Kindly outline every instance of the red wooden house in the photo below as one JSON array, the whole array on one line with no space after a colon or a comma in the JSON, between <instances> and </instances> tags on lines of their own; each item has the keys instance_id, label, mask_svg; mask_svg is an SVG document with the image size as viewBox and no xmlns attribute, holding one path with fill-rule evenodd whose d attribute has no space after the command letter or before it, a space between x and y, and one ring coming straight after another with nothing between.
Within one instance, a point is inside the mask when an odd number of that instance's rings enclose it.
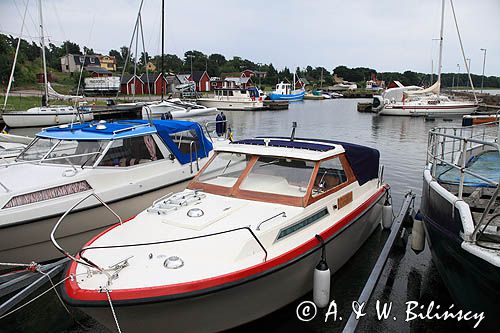
<instances>
[{"instance_id":1,"label":"red wooden house","mask_svg":"<svg viewBox=\"0 0 500 333\"><path fill-rule=\"evenodd\" d=\"M191 76L190 74L189 80L195 82L196 86L196 91L201 92L206 92L210 91L210 77L206 71L194 71Z\"/></svg>"},{"instance_id":2,"label":"red wooden house","mask_svg":"<svg viewBox=\"0 0 500 333\"><path fill-rule=\"evenodd\" d=\"M125 74L121 79L120 90L122 94L131 95L139 95L144 93L144 88L145 84L144 83L139 76L136 75L134 81L134 75L130 75Z\"/></svg>"}]
</instances>

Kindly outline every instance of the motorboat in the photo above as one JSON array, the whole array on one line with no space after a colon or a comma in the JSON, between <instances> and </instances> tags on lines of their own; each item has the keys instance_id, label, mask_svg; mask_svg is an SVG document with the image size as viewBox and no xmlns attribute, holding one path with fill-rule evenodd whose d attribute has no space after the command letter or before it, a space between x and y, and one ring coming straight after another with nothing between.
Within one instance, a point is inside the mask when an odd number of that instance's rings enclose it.
<instances>
[{"instance_id":1,"label":"motorboat","mask_svg":"<svg viewBox=\"0 0 500 333\"><path fill-rule=\"evenodd\" d=\"M379 224L388 189L379 176L379 152L372 148L335 141L296 138L292 137L259 137L216 146L215 154L185 190L158 199L151 206L128 221L115 225L88 242L76 255L72 255L60 245L57 237L53 237L54 245L73 259L67 268L61 290L65 302L80 309L110 329L115 331L117 322L123 331L170 332L209 332L225 330L262 317L292 302L312 289L314 269L322 255L333 273L349 260ZM66 224L62 218L55 227L53 233Z\"/></svg>"},{"instance_id":2,"label":"motorboat","mask_svg":"<svg viewBox=\"0 0 500 333\"><path fill-rule=\"evenodd\" d=\"M65 125L43 129L20 155L12 163L0 164L0 262L28 263L32 261L43 262L60 257L60 253L52 246L49 238L51 229L63 213L76 204L74 211L67 216L73 223L67 228L61 230L62 241L75 251L87 240L104 228L116 222L116 217L97 205L102 202L123 216L131 216L144 209L155 199L168 193L174 185L192 178L206 162L212 153L212 142L218 142L207 137L199 123L171 120L124 120L113 122L97 122Z\"/></svg>"},{"instance_id":3,"label":"motorboat","mask_svg":"<svg viewBox=\"0 0 500 333\"><path fill-rule=\"evenodd\" d=\"M191 118L199 116L205 116L217 113L217 108L213 107L208 107L192 102L183 101L178 98L173 98L171 99L165 100L143 106L142 111L142 119L149 119L150 116L153 119L172 119Z\"/></svg>"},{"instance_id":4,"label":"motorboat","mask_svg":"<svg viewBox=\"0 0 500 333\"><path fill-rule=\"evenodd\" d=\"M304 99L305 91L303 88L299 89L293 89L291 83L284 83L283 81L277 84L275 89L269 95L270 100L282 100L295 101L299 101Z\"/></svg>"},{"instance_id":5,"label":"motorboat","mask_svg":"<svg viewBox=\"0 0 500 333\"><path fill-rule=\"evenodd\" d=\"M330 88L330 90L335 91L342 91L351 90L355 90L358 88L356 83L344 81L345 82L338 83L334 85Z\"/></svg>"},{"instance_id":6,"label":"motorboat","mask_svg":"<svg viewBox=\"0 0 500 333\"><path fill-rule=\"evenodd\" d=\"M500 126L497 119L496 122L465 127L433 128L429 134L427 163L423 173L424 177L420 212L425 230L425 238L429 245L434 263L458 310L484 314L484 321L476 328L483 331L496 331L500 325L500 306L498 301L500 297L500 208L499 192L500 174Z\"/></svg>"},{"instance_id":7,"label":"motorboat","mask_svg":"<svg viewBox=\"0 0 500 333\"><path fill-rule=\"evenodd\" d=\"M25 136L14 135L6 133L0 133L0 164L9 162L16 158L26 147L33 139Z\"/></svg>"},{"instance_id":8,"label":"motorboat","mask_svg":"<svg viewBox=\"0 0 500 333\"><path fill-rule=\"evenodd\" d=\"M402 96L402 100L396 100L382 103L374 99L376 105L373 110L377 111L379 115L402 116L427 116L431 117L442 116L455 116L475 113L478 108L478 102L474 91L474 101L458 100L449 97L441 93L441 70L443 43L444 17L445 11L445 2L442 0L440 40L438 67L438 78L436 82L426 89L414 90L404 90ZM462 47L462 53L464 56L465 67L468 69L469 79L473 88L473 84ZM458 25L456 25L459 36Z\"/></svg>"},{"instance_id":9,"label":"motorboat","mask_svg":"<svg viewBox=\"0 0 500 333\"><path fill-rule=\"evenodd\" d=\"M4 112L2 115L4 121L10 128L25 127L34 127L51 126L59 124L66 124L74 122L87 121L93 120L93 113L89 110L78 110L72 106L60 105L50 105L48 106L33 107L25 111L18 111Z\"/></svg>"},{"instance_id":10,"label":"motorboat","mask_svg":"<svg viewBox=\"0 0 500 333\"><path fill-rule=\"evenodd\" d=\"M216 108L222 110L245 110L247 111L260 110L264 109L263 97L261 95L258 89L254 87L244 89L228 88L214 89L214 97L198 98L197 103L208 108Z\"/></svg>"}]
</instances>

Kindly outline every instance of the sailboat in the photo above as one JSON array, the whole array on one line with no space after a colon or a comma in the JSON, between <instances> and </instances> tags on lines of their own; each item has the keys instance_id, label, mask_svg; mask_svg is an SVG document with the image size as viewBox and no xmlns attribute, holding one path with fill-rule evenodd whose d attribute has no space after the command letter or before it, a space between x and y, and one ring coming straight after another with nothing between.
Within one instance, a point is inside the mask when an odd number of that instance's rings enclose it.
<instances>
[{"instance_id":1,"label":"sailboat","mask_svg":"<svg viewBox=\"0 0 500 333\"><path fill-rule=\"evenodd\" d=\"M93 114L90 110L84 111L80 111L72 106L62 105L49 105L49 97L54 95L55 91L50 86L47 76L47 70L45 52L45 42L43 26L43 17L41 0L39 0L40 28L40 37L42 52L44 83L44 95L42 98L42 106L31 108L26 111L3 112L2 117L5 123L11 128L18 127L32 127L49 126L70 123L80 121L89 121L93 120ZM17 61L14 61L11 75L4 105L4 111L7 101L8 95L13 78L14 68ZM17 59L18 47L16 53L15 60Z\"/></svg>"},{"instance_id":2,"label":"sailboat","mask_svg":"<svg viewBox=\"0 0 500 333\"><path fill-rule=\"evenodd\" d=\"M199 105L195 102L184 102L177 98L164 100L165 84L165 80L161 80L161 100L149 103L142 108L142 115L143 119L174 119L189 118L217 113L217 108ZM164 64L164 0L162 0L162 44L161 67L161 77L165 77ZM189 86L191 86L190 82Z\"/></svg>"},{"instance_id":3,"label":"sailboat","mask_svg":"<svg viewBox=\"0 0 500 333\"><path fill-rule=\"evenodd\" d=\"M425 89L419 90L409 90L404 92L401 100L393 101L387 101L378 113L381 115L420 116L453 115L461 115L474 113L478 107L477 99L473 101L454 100L445 95L441 94L441 70L443 42L444 17L445 7L445 0L442 0L441 24L440 35L438 74L438 79L433 85ZM469 79L473 88L472 80L470 78L470 72L466 60L465 65L469 74Z\"/></svg>"},{"instance_id":4,"label":"sailboat","mask_svg":"<svg viewBox=\"0 0 500 333\"><path fill-rule=\"evenodd\" d=\"M269 96L271 100L279 100L298 101L303 100L305 93L304 88L299 89L295 89L296 80L296 76L294 72L293 77L293 88L290 83L284 83L283 81L276 85L276 89L271 92Z\"/></svg>"}]
</instances>

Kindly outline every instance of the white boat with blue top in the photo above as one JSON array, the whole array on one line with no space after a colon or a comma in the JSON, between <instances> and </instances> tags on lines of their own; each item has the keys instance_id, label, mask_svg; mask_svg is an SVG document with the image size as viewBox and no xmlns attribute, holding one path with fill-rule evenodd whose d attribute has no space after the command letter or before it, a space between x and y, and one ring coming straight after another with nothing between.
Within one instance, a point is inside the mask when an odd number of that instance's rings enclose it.
<instances>
[{"instance_id":1,"label":"white boat with blue top","mask_svg":"<svg viewBox=\"0 0 500 333\"><path fill-rule=\"evenodd\" d=\"M49 241L50 230L63 213L76 204L73 214L67 216L73 221L67 228L61 229L59 236L66 245L75 250L103 228L117 221L116 217L99 204L101 200L121 216L130 217L147 207L156 199L173 190L172 185L188 180L205 164L213 150L212 141L206 137L200 125L194 122L167 120L130 120L126 121L86 123L47 128L38 133L33 141L13 162L0 165L0 262L42 262L61 256Z\"/></svg>"},{"instance_id":2,"label":"white boat with blue top","mask_svg":"<svg viewBox=\"0 0 500 333\"><path fill-rule=\"evenodd\" d=\"M280 100L295 101L299 101L304 99L305 91L304 89L292 89L292 88L291 84L282 82L280 82L280 83L276 85L276 89L269 94L269 98L272 100Z\"/></svg>"}]
</instances>

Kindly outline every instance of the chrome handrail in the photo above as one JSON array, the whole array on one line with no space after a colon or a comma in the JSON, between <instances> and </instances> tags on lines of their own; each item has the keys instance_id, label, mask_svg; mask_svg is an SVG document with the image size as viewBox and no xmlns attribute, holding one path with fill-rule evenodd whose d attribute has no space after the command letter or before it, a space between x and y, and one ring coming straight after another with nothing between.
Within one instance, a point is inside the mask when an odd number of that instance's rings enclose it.
<instances>
[{"instance_id":1,"label":"chrome handrail","mask_svg":"<svg viewBox=\"0 0 500 333\"><path fill-rule=\"evenodd\" d=\"M262 221L257 225L256 230L260 231L260 229L261 225L269 221L270 221L279 216L286 218L287 216L285 211L275 215Z\"/></svg>"},{"instance_id":2,"label":"chrome handrail","mask_svg":"<svg viewBox=\"0 0 500 333\"><path fill-rule=\"evenodd\" d=\"M117 245L97 246L93 246L85 247L79 250L77 254L81 259L88 260L83 256L83 252L90 250L99 249L124 248L129 247L149 246L154 245L172 243L191 240L208 237L215 236L232 232L242 230L247 230L258 244L265 254L263 262L267 261L268 253L264 246L249 226L245 226L227 230L201 235L183 238L167 240L151 242L144 243L126 244Z\"/></svg>"},{"instance_id":3,"label":"chrome handrail","mask_svg":"<svg viewBox=\"0 0 500 333\"><path fill-rule=\"evenodd\" d=\"M57 230L62 222L71 211L72 211L83 202L92 196L94 197L117 218L120 224L122 224L122 220L119 215L110 208L96 193L91 193L81 199L77 202L71 207L62 215L54 226L51 232L50 237L51 241L57 250L70 259L85 266L95 268L100 271L108 275L108 279L112 278L105 270L86 258L81 257L82 260L78 259L79 253L76 257L72 255L67 251L62 248L56 240L55 235L56 230Z\"/></svg>"},{"instance_id":4,"label":"chrome handrail","mask_svg":"<svg viewBox=\"0 0 500 333\"><path fill-rule=\"evenodd\" d=\"M228 120L226 119L227 120L223 120L209 121L204 124L204 128L206 133L211 141L213 141L213 139L210 133L210 131L208 127L210 125L215 125L215 126L219 123L226 123L226 125L228 124ZM227 129L226 132L223 134L227 135L227 131L228 133ZM214 128L214 130L212 132L216 130ZM228 138L226 137L225 137L226 139Z\"/></svg>"},{"instance_id":5,"label":"chrome handrail","mask_svg":"<svg viewBox=\"0 0 500 333\"><path fill-rule=\"evenodd\" d=\"M190 144L189 149L190 153L190 172L193 173L193 144L196 151L194 151L196 156L197 172L198 171L200 170L199 165L199 160L198 155L197 146L195 145L194 144L198 142L195 141L191 141Z\"/></svg>"}]
</instances>

